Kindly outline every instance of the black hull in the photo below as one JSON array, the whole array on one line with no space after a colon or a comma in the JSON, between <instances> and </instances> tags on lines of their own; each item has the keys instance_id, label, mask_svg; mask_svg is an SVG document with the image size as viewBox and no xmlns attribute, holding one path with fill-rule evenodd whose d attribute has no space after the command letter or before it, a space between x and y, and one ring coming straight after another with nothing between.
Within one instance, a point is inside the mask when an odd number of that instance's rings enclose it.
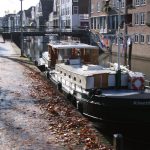
<instances>
[{"instance_id":1,"label":"black hull","mask_svg":"<svg viewBox=\"0 0 150 150\"><path fill-rule=\"evenodd\" d=\"M123 104L118 103L118 100L110 98L106 97L108 98L100 98L102 99L102 103L98 103L93 101L81 101L83 106L83 114L91 118L102 121L106 123L110 123L129 124L150 124L150 104L149 106L145 105L135 105L134 102L135 100L130 100L126 99L127 103L123 105ZM123 101L125 100L120 98L119 101ZM138 101L140 102L141 100L136 100L137 103ZM112 101L112 105L111 103Z\"/></svg>"},{"instance_id":2,"label":"black hull","mask_svg":"<svg viewBox=\"0 0 150 150\"><path fill-rule=\"evenodd\" d=\"M61 85L50 78L50 79L55 86L56 86L59 91L64 93L68 100L72 102L81 113L90 118L93 120L98 121L105 123L124 124L135 124L139 125L150 124L150 94L141 94L136 96L118 97L114 97L96 96L96 95L91 98L86 98L81 94L83 93L74 92L77 93L72 95L66 91Z\"/></svg>"}]
</instances>

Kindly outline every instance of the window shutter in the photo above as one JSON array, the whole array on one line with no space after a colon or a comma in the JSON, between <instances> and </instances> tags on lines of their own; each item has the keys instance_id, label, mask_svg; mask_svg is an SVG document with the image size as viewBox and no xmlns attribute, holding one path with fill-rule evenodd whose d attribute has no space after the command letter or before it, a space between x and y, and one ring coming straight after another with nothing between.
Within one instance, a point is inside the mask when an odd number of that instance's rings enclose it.
<instances>
[{"instance_id":1,"label":"window shutter","mask_svg":"<svg viewBox=\"0 0 150 150\"><path fill-rule=\"evenodd\" d=\"M147 16L146 23L150 25L150 10L148 13L147 11Z\"/></svg>"}]
</instances>

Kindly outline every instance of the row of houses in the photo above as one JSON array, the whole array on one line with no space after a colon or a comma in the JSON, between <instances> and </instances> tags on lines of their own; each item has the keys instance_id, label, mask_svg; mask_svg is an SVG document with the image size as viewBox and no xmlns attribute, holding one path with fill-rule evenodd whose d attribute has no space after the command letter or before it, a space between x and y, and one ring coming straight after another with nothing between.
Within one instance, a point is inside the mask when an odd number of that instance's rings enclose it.
<instances>
[{"instance_id":1,"label":"row of houses","mask_svg":"<svg viewBox=\"0 0 150 150\"><path fill-rule=\"evenodd\" d=\"M43 27L47 29L45 30L60 29L69 29L70 32L74 28L79 28L84 26L89 26L89 14L88 9L89 3L84 3L84 1L80 0L39 0L39 3L35 6L33 6L27 10L23 10L22 17L22 26L25 27L32 27L41 28ZM15 31L20 30L21 22L21 11L20 11L16 14L8 14L3 17L1 26L5 29L11 31Z\"/></svg>"},{"instance_id":2,"label":"row of houses","mask_svg":"<svg viewBox=\"0 0 150 150\"><path fill-rule=\"evenodd\" d=\"M14 14L7 14L3 17L0 19L2 20L1 27L2 28L7 31L19 31L21 26L21 14L22 16L22 25L24 28L27 27L36 27L45 26L45 25L49 18L49 14L53 11L53 0L40 0L38 4L35 6L30 7L28 10L19 11L18 13Z\"/></svg>"},{"instance_id":3,"label":"row of houses","mask_svg":"<svg viewBox=\"0 0 150 150\"><path fill-rule=\"evenodd\" d=\"M25 27L35 27L37 28L46 27L46 30L58 30L62 32L67 29L69 33L74 29L81 29L87 27L93 32L97 32L101 36L101 40L105 46L112 49L112 51L117 52L118 36L118 27L122 28L121 29L121 34L122 54L127 48L127 43L133 43L132 49L135 56L139 56L147 58L150 58L150 0L39 0L39 2L35 7L33 6L27 10L23 10L23 18L22 25ZM16 14L9 14L5 15L2 19L2 24L1 22L2 27L7 27L11 30L13 29L15 30L20 29L20 17L21 11ZM121 16L121 23L118 22L118 15L119 11Z\"/></svg>"},{"instance_id":4,"label":"row of houses","mask_svg":"<svg viewBox=\"0 0 150 150\"><path fill-rule=\"evenodd\" d=\"M100 0L91 0L90 22L90 26L91 30L98 32L103 35L104 35L106 41L111 39L111 42L107 42L109 48L111 46L113 52L117 52L118 48L117 47L118 43L117 39L118 31L118 27L122 28L121 29L121 37L122 35L121 46L122 44L121 51L124 56L125 51L128 50L128 44L132 42L132 54L139 57L150 58L150 0L104 0L106 1ZM118 22L118 15L120 9L121 21L119 24Z\"/></svg>"}]
</instances>

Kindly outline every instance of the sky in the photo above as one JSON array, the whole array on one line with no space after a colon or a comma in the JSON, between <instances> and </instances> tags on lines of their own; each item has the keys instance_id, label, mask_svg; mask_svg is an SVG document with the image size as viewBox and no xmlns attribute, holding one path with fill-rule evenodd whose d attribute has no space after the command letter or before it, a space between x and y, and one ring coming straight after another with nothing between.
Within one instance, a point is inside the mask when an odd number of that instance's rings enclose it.
<instances>
[{"instance_id":1,"label":"sky","mask_svg":"<svg viewBox=\"0 0 150 150\"><path fill-rule=\"evenodd\" d=\"M19 10L20 12L21 6L21 1L19 0L0 0L0 17L3 17L5 14L5 12L13 13L15 12L16 14ZM39 0L23 0L22 3L23 10L25 10L31 7L32 6L36 6L39 2Z\"/></svg>"}]
</instances>

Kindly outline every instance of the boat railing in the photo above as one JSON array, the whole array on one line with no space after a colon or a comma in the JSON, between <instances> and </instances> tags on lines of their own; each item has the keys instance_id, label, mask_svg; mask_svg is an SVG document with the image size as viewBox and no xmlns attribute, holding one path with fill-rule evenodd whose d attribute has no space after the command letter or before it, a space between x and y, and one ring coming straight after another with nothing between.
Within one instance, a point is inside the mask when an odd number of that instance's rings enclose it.
<instances>
[{"instance_id":1,"label":"boat railing","mask_svg":"<svg viewBox=\"0 0 150 150\"><path fill-rule=\"evenodd\" d=\"M145 80L145 87L150 89L150 80Z\"/></svg>"}]
</instances>

